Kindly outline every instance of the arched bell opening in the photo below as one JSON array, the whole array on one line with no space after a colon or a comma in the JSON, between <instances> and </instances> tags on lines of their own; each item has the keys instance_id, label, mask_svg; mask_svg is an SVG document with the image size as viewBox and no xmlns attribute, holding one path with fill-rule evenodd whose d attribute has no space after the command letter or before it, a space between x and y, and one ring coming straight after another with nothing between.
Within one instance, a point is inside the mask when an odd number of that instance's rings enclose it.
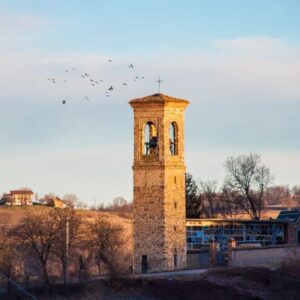
<instances>
[{"instance_id":1,"label":"arched bell opening","mask_svg":"<svg viewBox=\"0 0 300 300\"><path fill-rule=\"evenodd\" d=\"M176 123L177 122L171 122L170 126L169 127L169 144L170 154L173 156L178 154L178 127Z\"/></svg>"},{"instance_id":2,"label":"arched bell opening","mask_svg":"<svg viewBox=\"0 0 300 300\"><path fill-rule=\"evenodd\" d=\"M143 154L146 155L151 155L155 153L157 153L158 147L158 141L157 130L154 124L154 123L149 121L149 122L146 123L144 129L144 135L143 150Z\"/></svg>"}]
</instances>

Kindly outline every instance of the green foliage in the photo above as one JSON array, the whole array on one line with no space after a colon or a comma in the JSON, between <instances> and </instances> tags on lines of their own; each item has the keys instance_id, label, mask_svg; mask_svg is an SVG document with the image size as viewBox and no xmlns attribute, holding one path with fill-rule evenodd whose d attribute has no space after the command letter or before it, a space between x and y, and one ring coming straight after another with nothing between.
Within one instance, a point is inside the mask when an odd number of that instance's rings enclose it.
<instances>
[{"instance_id":1,"label":"green foliage","mask_svg":"<svg viewBox=\"0 0 300 300\"><path fill-rule=\"evenodd\" d=\"M187 218L199 218L201 210L201 197L199 193L199 189L196 182L193 178L193 177L190 173L186 173L185 178L186 201L186 214Z\"/></svg>"}]
</instances>

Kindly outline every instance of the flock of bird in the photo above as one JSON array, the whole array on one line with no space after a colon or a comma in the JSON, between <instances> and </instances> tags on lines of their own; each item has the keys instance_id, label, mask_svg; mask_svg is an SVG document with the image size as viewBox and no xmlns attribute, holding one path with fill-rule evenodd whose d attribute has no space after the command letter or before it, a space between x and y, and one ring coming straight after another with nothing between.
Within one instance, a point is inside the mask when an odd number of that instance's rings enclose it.
<instances>
[{"instance_id":1,"label":"flock of bird","mask_svg":"<svg viewBox=\"0 0 300 300\"><path fill-rule=\"evenodd\" d=\"M101 79L98 79L92 78L90 74L85 72L86 73L80 74L80 77L84 80L88 81L90 85L94 87L102 83L106 83ZM109 98L111 94L114 90L116 86L110 85L109 84L105 91L105 97ZM55 84L58 82L56 78L47 78L48 82L51 84ZM134 81L141 80L145 78L144 76L136 76L136 75L131 79ZM74 66L73 68L65 70L65 73L74 72L77 70ZM134 66L131 62L128 66L128 68L132 70L134 69ZM62 103L63 105L67 104L67 100L66 99L62 99ZM82 99L89 101L91 97L86 96ZM129 84L126 82L122 82L121 86L126 86ZM110 59L108 59L108 64L114 62ZM61 80L65 83L68 83L68 80L63 79L65 80Z\"/></svg>"}]
</instances>

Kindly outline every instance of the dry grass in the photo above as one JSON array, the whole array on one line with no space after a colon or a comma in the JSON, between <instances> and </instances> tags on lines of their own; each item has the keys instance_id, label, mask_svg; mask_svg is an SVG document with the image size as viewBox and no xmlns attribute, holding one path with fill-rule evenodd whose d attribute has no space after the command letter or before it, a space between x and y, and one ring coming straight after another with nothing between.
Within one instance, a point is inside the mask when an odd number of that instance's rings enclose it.
<instances>
[{"instance_id":1,"label":"dry grass","mask_svg":"<svg viewBox=\"0 0 300 300\"><path fill-rule=\"evenodd\" d=\"M113 281L104 280L97 282L90 283L85 286L72 286L68 293L65 293L63 289L58 287L54 290L52 290L52 294L47 294L42 291L35 293L39 300L81 300L85 299L90 300L106 299L119 300L135 300L170 299L174 300L189 299L193 300L196 299L207 300L214 299L227 300L236 299L251 300L257 298L239 293L230 287L229 288L213 284L201 278L196 278L189 280L180 280L167 278L154 279L156 278L148 279L120 278Z\"/></svg>"},{"instance_id":2,"label":"dry grass","mask_svg":"<svg viewBox=\"0 0 300 300\"><path fill-rule=\"evenodd\" d=\"M5 225L10 228L20 223L21 219L28 213L33 214L39 214L42 212L53 209L54 208L43 206L14 206L10 207L6 206L0 206L0 225ZM122 225L125 231L130 235L131 229L131 219L127 216L123 216L116 213L110 212L105 212L93 211L77 209L76 211L78 215L82 218L84 222L92 222L96 219L100 217L108 218L109 221L115 224Z\"/></svg>"}]
</instances>

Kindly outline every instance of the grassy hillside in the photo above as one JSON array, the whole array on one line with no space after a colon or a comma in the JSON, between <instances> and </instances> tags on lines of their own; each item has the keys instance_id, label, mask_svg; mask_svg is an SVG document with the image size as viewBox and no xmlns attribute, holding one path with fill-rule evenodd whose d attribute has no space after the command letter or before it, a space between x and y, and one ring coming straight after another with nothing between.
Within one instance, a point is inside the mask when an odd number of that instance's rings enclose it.
<instances>
[{"instance_id":1,"label":"grassy hillside","mask_svg":"<svg viewBox=\"0 0 300 300\"><path fill-rule=\"evenodd\" d=\"M124 234L128 239L125 248L129 253L131 252L132 238L131 219L131 215L121 215L117 213L109 212L105 212L93 211L77 209L76 212L81 218L83 223L90 223L99 218L107 218L110 222L114 224L121 225L124 230ZM53 210L54 208L42 206L22 206L24 207L16 206L0 206L0 227L5 227L9 230L10 229L21 222L22 218L28 214L39 214L46 211Z\"/></svg>"},{"instance_id":2,"label":"grassy hillside","mask_svg":"<svg viewBox=\"0 0 300 300\"><path fill-rule=\"evenodd\" d=\"M54 208L43 206L4 206L0 206L0 224L9 226L7 227L12 227L20 222L23 217L28 213L33 214L39 214L45 211L51 210L55 209ZM130 231L131 225L131 221L130 216L122 216L116 213L110 212L102 212L85 210L77 209L76 212L79 216L81 216L84 221L91 222L95 219L101 217L108 218L111 222L122 225L126 231Z\"/></svg>"}]
</instances>

